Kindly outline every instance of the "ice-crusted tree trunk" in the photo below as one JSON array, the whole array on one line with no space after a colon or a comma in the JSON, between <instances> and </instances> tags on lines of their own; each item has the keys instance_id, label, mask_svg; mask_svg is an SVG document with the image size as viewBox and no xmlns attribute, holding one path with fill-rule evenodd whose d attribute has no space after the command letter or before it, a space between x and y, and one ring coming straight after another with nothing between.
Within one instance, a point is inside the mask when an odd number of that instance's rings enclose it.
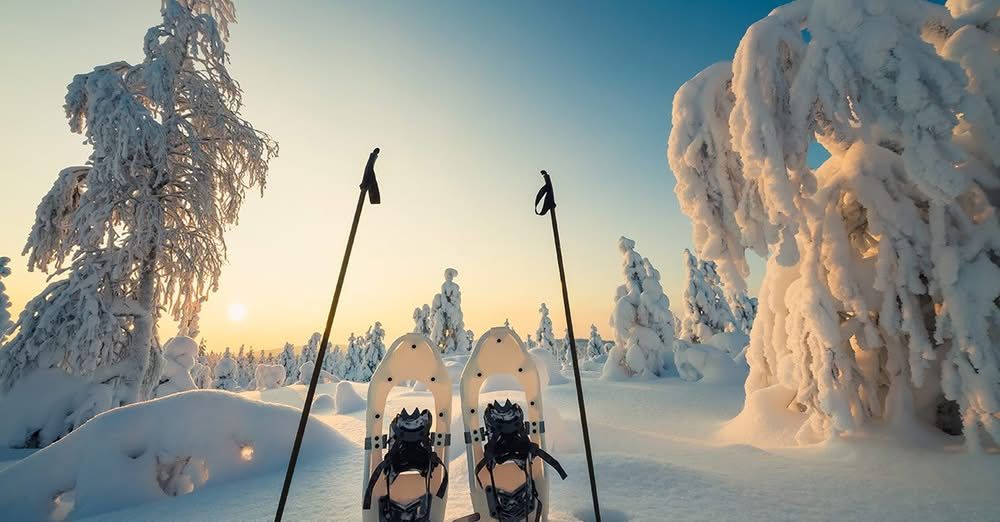
<instances>
[{"instance_id":1,"label":"ice-crusted tree trunk","mask_svg":"<svg viewBox=\"0 0 1000 522\"><path fill-rule=\"evenodd\" d=\"M747 358L751 371L746 383L747 394L777 384L795 392L790 408L808 415L796 437L803 443L854 430L875 419L910 431L916 421L949 429L948 411L958 411L968 448L979 448L982 435L1000 443L1000 228L996 212L1000 173L1000 129L998 125L998 2L948 1L947 10L920 0L801 0L779 8L747 30L731 63L714 64L685 84L675 96L668 156L682 210L692 219L698 256L716 260L726 285L739 292L747 275L746 248L769 258ZM807 149L814 139L832 155L816 170L806 166Z\"/></svg>"},{"instance_id":2,"label":"ice-crusted tree trunk","mask_svg":"<svg viewBox=\"0 0 1000 522\"><path fill-rule=\"evenodd\" d=\"M616 290L613 310L610 323L615 333L615 347L610 353L603 372L604 377L611 379L636 376L645 377L660 376L671 358L674 338L673 315L670 310L668 298L664 295L659 273L647 259L641 257L635 250L635 241L622 236L617 244L623 257L623 274L625 283Z\"/></svg>"},{"instance_id":3,"label":"ice-crusted tree trunk","mask_svg":"<svg viewBox=\"0 0 1000 522\"><path fill-rule=\"evenodd\" d=\"M680 338L691 342L700 342L733 326L735 321L719 285L714 263L710 261L700 261L686 248L684 252L686 284L684 294L684 315L681 326Z\"/></svg>"},{"instance_id":4,"label":"ice-crusted tree trunk","mask_svg":"<svg viewBox=\"0 0 1000 522\"><path fill-rule=\"evenodd\" d=\"M6 289L2 279L10 276L11 270L9 266L10 257L0 257L0 346L2 346L3 342L7 335L13 327L9 310L11 303L6 293Z\"/></svg>"},{"instance_id":5,"label":"ice-crusted tree trunk","mask_svg":"<svg viewBox=\"0 0 1000 522\"><path fill-rule=\"evenodd\" d=\"M435 295L431 307L431 328L430 339L446 354L466 352L470 349L466 333L461 305L461 294L459 285L453 281L458 274L456 269L449 268L444 271L445 280L441 287L441 292Z\"/></svg>"},{"instance_id":6,"label":"ice-crusted tree trunk","mask_svg":"<svg viewBox=\"0 0 1000 522\"><path fill-rule=\"evenodd\" d=\"M549 309L545 303L541 303L539 310L540 317L539 321L539 325L536 331L536 337L535 346L531 346L532 348L536 347L544 349L555 355L556 351L552 322L549 316Z\"/></svg>"},{"instance_id":7,"label":"ice-crusted tree trunk","mask_svg":"<svg viewBox=\"0 0 1000 522\"><path fill-rule=\"evenodd\" d=\"M247 189L263 188L268 162L277 152L276 145L239 116L242 92L227 70L227 25L235 19L230 0L165 0L161 24L149 29L144 40L144 60L135 66L119 61L76 76L68 88L65 107L71 130L83 134L93 150L87 166L65 168L39 206L25 250L30 268L66 275L29 302L16 326L15 337L0 354L0 391L9 390L21 377L35 370L56 367L110 388L108 408L148 398L158 380L162 363L155 325L162 309L176 320L187 324L201 302L216 287L225 255L224 230L235 223Z\"/></svg>"}]
</instances>

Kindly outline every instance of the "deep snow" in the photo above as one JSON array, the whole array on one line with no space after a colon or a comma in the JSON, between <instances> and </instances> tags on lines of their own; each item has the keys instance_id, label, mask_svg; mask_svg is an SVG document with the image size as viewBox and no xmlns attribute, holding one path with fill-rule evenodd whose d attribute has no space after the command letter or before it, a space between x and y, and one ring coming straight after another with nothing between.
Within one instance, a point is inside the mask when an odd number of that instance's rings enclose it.
<instances>
[{"instance_id":1,"label":"deep snow","mask_svg":"<svg viewBox=\"0 0 1000 522\"><path fill-rule=\"evenodd\" d=\"M938 439L929 447L898 447L881 440L842 439L815 446L760 448L739 442L743 428L738 422L725 424L739 413L743 402L742 383L723 384L689 383L676 378L617 382L599 381L597 372L583 372L604 520L949 520L996 520L1000 515L994 496L1000 485L1000 455L966 455L959 439ZM317 412L313 418L336 430L349 442L300 461L286 512L287 520L332 520L358 520L364 410L342 415L326 410ZM93 520L124 521L161 520L270 520L284 473L280 466L222 484L209 481L191 494L161 499L113 512L94 514ZM590 500L572 382L545 388L549 448L571 475L565 482L553 481L551 521L585 520ZM464 451L459 443L452 451L448 518L470 513ZM242 397L299 407L306 387L296 385L272 390L243 392ZM398 386L386 403L394 409L431 403L430 393ZM347 385L362 398L366 395L366 383L319 384L318 393L335 396ZM483 401L508 396L508 391L484 393ZM462 433L457 419L452 433ZM795 423L795 413L782 422Z\"/></svg>"}]
</instances>

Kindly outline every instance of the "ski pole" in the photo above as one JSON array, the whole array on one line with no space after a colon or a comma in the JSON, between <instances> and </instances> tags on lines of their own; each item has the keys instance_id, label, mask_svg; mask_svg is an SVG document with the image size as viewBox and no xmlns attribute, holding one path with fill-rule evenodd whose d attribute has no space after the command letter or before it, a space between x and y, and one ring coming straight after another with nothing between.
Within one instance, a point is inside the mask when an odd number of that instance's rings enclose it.
<instances>
[{"instance_id":1,"label":"ski pole","mask_svg":"<svg viewBox=\"0 0 1000 522\"><path fill-rule=\"evenodd\" d=\"M576 348L576 343L573 328L560 239L555 209L556 205L553 188L550 178L546 171L541 171L545 183L535 196L535 213L540 216L550 214L556 254L561 283L564 306L567 324L567 331L571 347L571 357L581 422L595 517L596 522L601 521L596 481L581 379ZM539 203L543 204L539 210Z\"/></svg>"},{"instance_id":2,"label":"ski pole","mask_svg":"<svg viewBox=\"0 0 1000 522\"><path fill-rule=\"evenodd\" d=\"M274 520L280 522L282 517L309 416L313 400L322 369L321 362L324 358L346 273L366 195L372 205L380 204L380 194L374 170L374 165L380 151L379 147L375 148L370 155L364 171L363 179L360 185L360 192L332 301L314 366L311 379L299 423Z\"/></svg>"}]
</instances>

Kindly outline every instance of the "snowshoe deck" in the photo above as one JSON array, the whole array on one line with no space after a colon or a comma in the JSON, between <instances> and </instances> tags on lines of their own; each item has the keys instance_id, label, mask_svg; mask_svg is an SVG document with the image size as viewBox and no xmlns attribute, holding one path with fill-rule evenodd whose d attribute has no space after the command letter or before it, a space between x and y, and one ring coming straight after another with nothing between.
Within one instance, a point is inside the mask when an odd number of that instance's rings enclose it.
<instances>
[{"instance_id":1,"label":"snowshoe deck","mask_svg":"<svg viewBox=\"0 0 1000 522\"><path fill-rule=\"evenodd\" d=\"M362 490L369 503L361 509L363 522L411 521L443 522L447 498L447 463L451 436L450 431L452 396L451 380L438 351L424 335L410 333L398 338L389 348L373 375L368 390L364 467ZM430 419L417 419L424 413L417 407L412 413L385 411L386 400L392 388L410 381L421 381L433 395L434 408L425 411ZM417 442L421 443L401 453L402 464L386 458L386 452L396 444ZM414 468L414 461L420 462L419 468L397 473L397 468ZM432 432L428 426L423 432L416 429L432 423ZM388 433L383 427L391 422ZM425 450L422 461L419 449Z\"/></svg>"},{"instance_id":2,"label":"snowshoe deck","mask_svg":"<svg viewBox=\"0 0 1000 522\"><path fill-rule=\"evenodd\" d=\"M523 461L497 459L498 454L495 447L490 451L486 451L491 428L484 424L484 407L480 403L480 389L488 377L505 373L516 379L524 392L526 403L517 408L519 427L531 446L544 454L545 438L542 395L537 367L518 335L510 328L497 327L489 330L478 341L463 372L460 389L470 488L474 508L483 521L534 520L547 520L549 486L545 463L537 453L529 453L530 458ZM521 513L508 513L506 508L514 504L527 505L528 511ZM495 403L485 408L509 409L512 405Z\"/></svg>"}]
</instances>

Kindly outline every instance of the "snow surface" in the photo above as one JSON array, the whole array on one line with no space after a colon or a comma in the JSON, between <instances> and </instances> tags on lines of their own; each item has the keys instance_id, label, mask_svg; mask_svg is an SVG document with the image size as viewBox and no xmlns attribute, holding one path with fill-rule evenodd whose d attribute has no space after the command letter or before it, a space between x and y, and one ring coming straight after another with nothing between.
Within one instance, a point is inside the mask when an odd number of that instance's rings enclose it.
<instances>
[{"instance_id":1,"label":"snow surface","mask_svg":"<svg viewBox=\"0 0 1000 522\"><path fill-rule=\"evenodd\" d=\"M584 386L605 521L716 520L988 520L1000 517L994 494L1000 487L1000 454L972 455L964 452L960 439L944 437L935 445L915 446L881 441L879 433L841 438L813 446L774 445L774 434L768 434L768 447L751 446L750 423L739 425L744 397L741 383L720 384L688 383L676 378L619 382L599 381L597 372L584 372ZM318 448L315 439L307 439L287 507L286 520L329 520L331 513L345 514L337 520L358 520L364 431L364 409L345 415L326 410L314 413L309 434L320 424L334 429L349 442ZM223 482L213 473L206 484L187 496L167 497L159 492L143 505L107 507L118 511L87 510L98 521L168 520L271 520L281 484L286 453L280 453L271 467L241 474L238 480ZM570 474L567 481L552 481L551 521L588 520L589 492L573 385L544 388L548 445ZM222 395L235 403L220 410L212 404L212 418L199 421L198 441L224 426L250 424L241 415L257 416L263 410L272 415L252 422L274 432L293 431L299 417L288 409L237 400L220 392L187 392L149 403L153 405L198 393ZM471 513L464 451L453 451L449 466L451 481L447 520ZM295 385L272 390L243 392L241 396L300 408L307 388ZM428 406L433 401L429 393L398 386L389 396L387 411L413 405ZM759 426L781 428L791 437L805 416L788 410L780 419L767 419ZM22 509L23 500L8 493L10 476L0 471L0 512ZM89 459L86 453L60 449L61 441L36 456L73 462ZM319 384L317 393L337 396L344 385L363 396L367 384ZM788 404L787 390L777 390L763 401ZM100 441L120 450L120 431L111 443L96 440L91 451L103 452ZM493 392L483 394L483 402L518 394ZM170 425L181 431L181 424L148 418L145 422ZM259 466L263 442L256 440L255 460ZM170 437L147 434L150 440L161 441ZM457 418L452 427L453 434L462 432ZM70 443L89 426L66 438ZM0 457L0 461L20 458L15 454ZM84 509L82 491L76 509ZM127 459L115 457L118 463L128 467ZM121 485L116 477L101 477Z\"/></svg>"}]
</instances>

